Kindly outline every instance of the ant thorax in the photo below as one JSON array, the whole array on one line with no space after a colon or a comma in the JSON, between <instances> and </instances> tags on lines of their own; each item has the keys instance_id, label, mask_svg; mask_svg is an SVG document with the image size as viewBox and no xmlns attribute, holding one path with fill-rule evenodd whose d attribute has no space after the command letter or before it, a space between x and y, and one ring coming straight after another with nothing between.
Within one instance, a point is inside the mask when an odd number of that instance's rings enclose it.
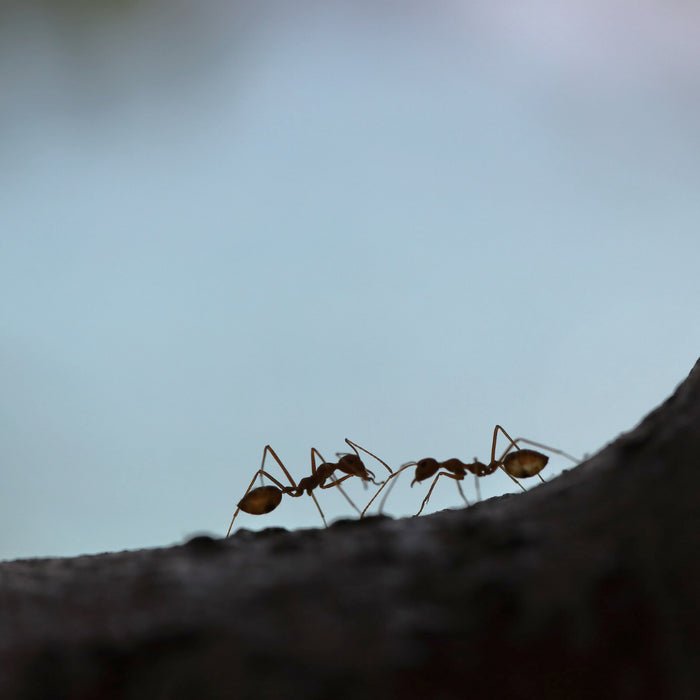
<instances>
[{"instance_id":1,"label":"ant thorax","mask_svg":"<svg viewBox=\"0 0 700 700\"><path fill-rule=\"evenodd\" d=\"M488 466L480 461L476 458L474 458L473 462L469 465L469 469L475 476L480 477L488 475L493 473L498 467L499 463L493 460Z\"/></svg>"},{"instance_id":2,"label":"ant thorax","mask_svg":"<svg viewBox=\"0 0 700 700\"><path fill-rule=\"evenodd\" d=\"M299 482L296 490L292 489L289 493L294 496L305 492L310 495L313 489L325 482L327 475L321 475L319 470L318 474L302 478Z\"/></svg>"},{"instance_id":3,"label":"ant thorax","mask_svg":"<svg viewBox=\"0 0 700 700\"><path fill-rule=\"evenodd\" d=\"M459 477L463 478L466 474L469 467L457 458L449 458L440 464L440 467Z\"/></svg>"}]
</instances>

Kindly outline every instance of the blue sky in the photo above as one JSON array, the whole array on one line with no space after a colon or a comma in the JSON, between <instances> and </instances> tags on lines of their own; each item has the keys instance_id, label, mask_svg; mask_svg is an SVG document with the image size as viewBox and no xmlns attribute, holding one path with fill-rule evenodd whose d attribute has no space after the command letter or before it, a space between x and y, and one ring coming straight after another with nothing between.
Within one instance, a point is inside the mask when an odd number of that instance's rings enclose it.
<instances>
[{"instance_id":1,"label":"blue sky","mask_svg":"<svg viewBox=\"0 0 700 700\"><path fill-rule=\"evenodd\" d=\"M579 14L563 15L543 2L520 34L511 16L495 16L483 7L468 22L461 3L447 3L429 20L419 12L379 17L340 9L248 18L248 31L227 34L211 13L183 51L184 18L148 40L130 23L89 27L79 41L27 19L10 49L15 68L3 72L4 121L0 177L0 456L3 467L0 557L53 556L167 545L199 532L222 535L269 442L297 479L307 474L312 445L329 458L351 438L395 466L424 456L488 459L493 425L583 456L633 426L683 379L698 357L700 178L699 85L686 65L694 58L691 43L668 43L684 22L621 23L616 59L600 60L615 28ZM321 522L309 498L287 499L269 516L240 516L240 527L318 527ZM415 513L427 488L404 478L393 492L386 509L397 516ZM461 506L453 482L444 479L431 497L429 510ZM343 499L327 490L320 501L328 519L353 516ZM485 497L514 489L496 474L481 481ZM348 490L361 506L372 496L357 483ZM569 464L555 457L542 475L551 477Z\"/></svg>"}]
</instances>

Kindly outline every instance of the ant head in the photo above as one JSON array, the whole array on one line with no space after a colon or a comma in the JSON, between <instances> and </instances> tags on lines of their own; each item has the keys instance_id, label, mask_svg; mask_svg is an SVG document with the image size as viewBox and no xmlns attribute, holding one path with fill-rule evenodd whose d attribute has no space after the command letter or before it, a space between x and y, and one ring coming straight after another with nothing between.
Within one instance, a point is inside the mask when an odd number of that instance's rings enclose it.
<instances>
[{"instance_id":1,"label":"ant head","mask_svg":"<svg viewBox=\"0 0 700 700\"><path fill-rule=\"evenodd\" d=\"M338 461L337 468L343 473L359 477L365 480L370 480L374 478L373 473L368 470L358 455L352 454L343 454Z\"/></svg>"},{"instance_id":2,"label":"ant head","mask_svg":"<svg viewBox=\"0 0 700 700\"><path fill-rule=\"evenodd\" d=\"M414 478L411 484L412 487L415 482L420 482L433 476L439 470L439 464L435 458L424 458L416 462L416 468Z\"/></svg>"}]
</instances>

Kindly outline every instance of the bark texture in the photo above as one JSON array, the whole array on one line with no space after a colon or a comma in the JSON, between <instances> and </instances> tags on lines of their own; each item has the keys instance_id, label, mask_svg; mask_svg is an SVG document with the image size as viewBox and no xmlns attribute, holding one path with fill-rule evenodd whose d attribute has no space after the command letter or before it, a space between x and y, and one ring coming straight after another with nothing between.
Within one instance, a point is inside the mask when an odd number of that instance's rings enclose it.
<instances>
[{"instance_id":1,"label":"bark texture","mask_svg":"<svg viewBox=\"0 0 700 700\"><path fill-rule=\"evenodd\" d=\"M525 494L500 497L466 508L410 519L371 518L337 523L327 530L238 532L226 541L199 537L177 547L62 559L19 560L0 564L0 698L168 698L338 698L571 698L700 698L700 561L700 360L678 391L637 426L584 463Z\"/></svg>"}]
</instances>

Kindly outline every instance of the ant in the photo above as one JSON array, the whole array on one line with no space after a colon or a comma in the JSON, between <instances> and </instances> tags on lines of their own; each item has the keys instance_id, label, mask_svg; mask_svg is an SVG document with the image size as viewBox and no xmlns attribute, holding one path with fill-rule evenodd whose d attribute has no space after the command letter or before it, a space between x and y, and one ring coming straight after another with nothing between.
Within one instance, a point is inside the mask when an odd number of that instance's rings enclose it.
<instances>
[{"instance_id":1,"label":"ant","mask_svg":"<svg viewBox=\"0 0 700 700\"><path fill-rule=\"evenodd\" d=\"M439 478L445 476L455 480L459 492L468 507L469 505L460 483L465 477L467 472L474 474L478 497L480 500L480 492L478 478L491 474L500 468L524 491L526 490L518 480L536 475L544 482L540 473L548 463L550 457L533 449L521 448L518 443L523 442L566 457L575 462L579 461L564 452L524 438L512 439L502 426L496 425L494 429L490 462L487 466L475 457L471 464L465 464L455 457L440 463L432 457L406 463L388 477L361 513L362 518L372 503L388 483L406 469L412 466L416 467L414 478L411 483L411 487L417 482L423 481L435 476L428 492L416 516L420 515L428 501ZM511 442L499 459L494 458L499 430ZM379 513L382 509L394 483L392 482L380 504Z\"/></svg>"},{"instance_id":2,"label":"ant","mask_svg":"<svg viewBox=\"0 0 700 700\"><path fill-rule=\"evenodd\" d=\"M325 489L337 487L356 511L360 511L339 484L354 476L358 477L366 484L369 480L376 485L382 485L386 482L376 482L374 473L365 467L358 450L362 451L376 459L393 475L391 468L381 459L369 451L346 438L345 441L354 453L338 453L338 462L334 463L327 462L316 448L311 447L311 463L312 473L296 483L280 459L270 445L265 445L260 469L256 472L234 513L226 537L230 534L234 521L240 511L255 515L267 514L277 507L285 494L295 498L307 493L313 500L326 528L326 519L313 491L317 488ZM284 473L292 486L285 486L265 470L265 461L269 452ZM267 477L275 485L264 485L263 476ZM262 486L253 489L254 483L259 476ZM338 479L334 473L337 469L345 475ZM320 461L317 467L316 456Z\"/></svg>"}]
</instances>

